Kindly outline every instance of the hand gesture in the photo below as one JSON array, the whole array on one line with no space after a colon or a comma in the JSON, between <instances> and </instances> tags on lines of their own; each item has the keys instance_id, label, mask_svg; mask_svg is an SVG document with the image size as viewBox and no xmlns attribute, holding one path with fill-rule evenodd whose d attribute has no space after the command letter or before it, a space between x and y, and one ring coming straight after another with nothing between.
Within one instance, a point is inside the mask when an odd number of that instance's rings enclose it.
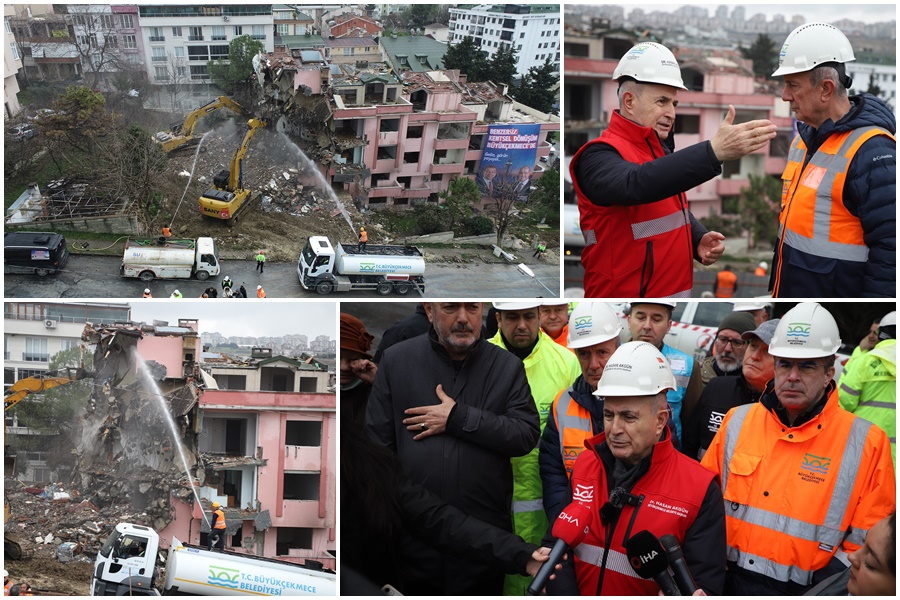
<instances>
[{"instance_id":1,"label":"hand gesture","mask_svg":"<svg viewBox=\"0 0 900 600\"><path fill-rule=\"evenodd\" d=\"M441 404L410 408L403 412L411 417L402 420L410 432L418 432L413 439L418 441L434 435L442 434L446 429L446 424L449 414L456 402L443 391L442 384L437 384L436 393Z\"/></svg>"},{"instance_id":2,"label":"hand gesture","mask_svg":"<svg viewBox=\"0 0 900 600\"><path fill-rule=\"evenodd\" d=\"M376 376L378 367L375 363L367 359L358 359L350 362L349 366L352 373L361 380L369 384L373 384Z\"/></svg>"},{"instance_id":3,"label":"hand gesture","mask_svg":"<svg viewBox=\"0 0 900 600\"><path fill-rule=\"evenodd\" d=\"M736 125L732 124L736 113L733 105L729 105L728 113L711 141L712 148L717 158L721 162L738 159L760 149L770 140L775 137L777 130L776 126L767 120L756 120Z\"/></svg>"},{"instance_id":4,"label":"hand gesture","mask_svg":"<svg viewBox=\"0 0 900 600\"><path fill-rule=\"evenodd\" d=\"M724 244L725 236L718 232L713 231L707 233L703 236L697 249L697 253L700 259L702 264L708 266L714 264L721 256L724 252L725 248Z\"/></svg>"}]
</instances>

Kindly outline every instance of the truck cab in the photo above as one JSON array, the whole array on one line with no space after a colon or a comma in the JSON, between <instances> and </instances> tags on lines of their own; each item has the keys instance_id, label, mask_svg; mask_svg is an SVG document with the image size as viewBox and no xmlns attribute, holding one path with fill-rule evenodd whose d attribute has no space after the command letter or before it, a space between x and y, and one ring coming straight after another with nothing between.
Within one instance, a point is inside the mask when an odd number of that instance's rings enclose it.
<instances>
[{"instance_id":1,"label":"truck cab","mask_svg":"<svg viewBox=\"0 0 900 600\"><path fill-rule=\"evenodd\" d=\"M297 267L298 277L302 286L307 290L314 289L321 294L330 293L334 287L334 277L333 272L335 261L335 251L327 237L323 236L311 236L301 251Z\"/></svg>"},{"instance_id":2,"label":"truck cab","mask_svg":"<svg viewBox=\"0 0 900 600\"><path fill-rule=\"evenodd\" d=\"M159 546L159 536L155 530L140 525L119 523L97 555L91 586L91 595L96 596L119 595L159 595L152 586L156 576L155 564Z\"/></svg>"}]
</instances>

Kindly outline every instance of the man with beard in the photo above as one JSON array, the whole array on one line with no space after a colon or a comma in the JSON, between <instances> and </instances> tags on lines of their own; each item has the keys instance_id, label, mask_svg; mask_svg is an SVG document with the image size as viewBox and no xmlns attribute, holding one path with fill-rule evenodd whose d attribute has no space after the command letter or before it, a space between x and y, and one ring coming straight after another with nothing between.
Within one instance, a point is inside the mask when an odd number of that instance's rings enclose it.
<instances>
[{"instance_id":1,"label":"man with beard","mask_svg":"<svg viewBox=\"0 0 900 600\"><path fill-rule=\"evenodd\" d=\"M745 342L741 337L745 332L753 330L756 326L754 319L748 312L732 312L722 319L719 324L714 344L714 354L703 359L700 364L701 381L704 387L715 377L726 375L739 375L746 346ZM689 415L690 410L685 406L685 415Z\"/></svg>"},{"instance_id":2,"label":"man with beard","mask_svg":"<svg viewBox=\"0 0 900 600\"><path fill-rule=\"evenodd\" d=\"M702 459L703 455L717 432L724 416L733 407L757 401L766 384L774 378L774 359L768 352L768 346L779 320L775 319L765 322L756 329L742 334L741 339L745 342L746 346L742 353L741 371L732 377L714 377L704 389L697 406L685 421L683 451L687 455L693 458Z\"/></svg>"},{"instance_id":3,"label":"man with beard","mask_svg":"<svg viewBox=\"0 0 900 600\"><path fill-rule=\"evenodd\" d=\"M426 302L425 309L432 326L428 333L396 344L384 352L366 410L366 432L372 440L394 451L412 480L469 515L507 531L512 531L511 509L513 486L511 458L525 455L535 447L539 438L539 419L521 358L480 338L483 304L479 302ZM501 595L504 576L476 557L443 553L411 539L402 547L401 566L405 595Z\"/></svg>"}]
</instances>

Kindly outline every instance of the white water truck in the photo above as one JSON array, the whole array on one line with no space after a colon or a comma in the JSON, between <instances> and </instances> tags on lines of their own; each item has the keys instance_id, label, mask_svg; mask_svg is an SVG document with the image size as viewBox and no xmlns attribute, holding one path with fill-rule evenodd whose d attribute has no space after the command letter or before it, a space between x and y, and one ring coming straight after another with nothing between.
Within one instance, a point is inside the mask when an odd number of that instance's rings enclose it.
<instances>
[{"instance_id":1,"label":"white water truck","mask_svg":"<svg viewBox=\"0 0 900 600\"><path fill-rule=\"evenodd\" d=\"M91 585L91 596L154 595L255 596L308 596L315 595L336 596L336 574L308 568L296 564L234 552L212 551L196 546L184 544L173 537L165 565L165 579L161 592L157 589L159 536L155 530L140 525L119 523L97 555Z\"/></svg>"},{"instance_id":2,"label":"white water truck","mask_svg":"<svg viewBox=\"0 0 900 600\"><path fill-rule=\"evenodd\" d=\"M297 271L300 282L305 290L314 290L323 296L335 291L341 292L361 290L375 291L378 295L388 295L392 292L403 297L415 288L422 295L425 290L424 272L425 268L424 255L414 246L384 245L368 245L365 251L360 252L356 244L333 246L326 236L311 236L302 250L298 262Z\"/></svg>"}]
</instances>

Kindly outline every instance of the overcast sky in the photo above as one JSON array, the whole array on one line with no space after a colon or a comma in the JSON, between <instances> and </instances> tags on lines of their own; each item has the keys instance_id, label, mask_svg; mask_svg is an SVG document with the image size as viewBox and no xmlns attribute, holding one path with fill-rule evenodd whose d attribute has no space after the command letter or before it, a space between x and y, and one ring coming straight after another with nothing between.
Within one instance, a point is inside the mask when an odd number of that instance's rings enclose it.
<instances>
[{"instance_id":1,"label":"overcast sky","mask_svg":"<svg viewBox=\"0 0 900 600\"><path fill-rule=\"evenodd\" d=\"M301 302L271 299L264 302L236 300L224 301L220 299L207 301L186 299L178 301L148 301L131 303L132 321L150 323L154 320L168 321L170 325L176 326L179 318L199 319L199 333L217 332L225 336L278 336L290 334L302 334L312 340L319 335L326 335L332 339L337 339L337 310L335 301L318 302L307 300Z\"/></svg>"},{"instance_id":2,"label":"overcast sky","mask_svg":"<svg viewBox=\"0 0 900 600\"><path fill-rule=\"evenodd\" d=\"M626 17L633 8L640 8L647 13L655 11L665 11L672 12L683 6L694 6L707 8L709 16L714 16L718 6L722 5L729 6L729 16L735 7L744 6L747 19L758 13L766 15L768 21L776 14L782 14L788 22L794 14L803 15L807 22L820 21L831 22L846 18L867 23L886 22L896 19L897 3L867 4L856 5L848 2L833 3L815 2L793 2L782 5L745 3L737 4L722 2L695 2L691 3L660 5L626 5Z\"/></svg>"}]
</instances>

